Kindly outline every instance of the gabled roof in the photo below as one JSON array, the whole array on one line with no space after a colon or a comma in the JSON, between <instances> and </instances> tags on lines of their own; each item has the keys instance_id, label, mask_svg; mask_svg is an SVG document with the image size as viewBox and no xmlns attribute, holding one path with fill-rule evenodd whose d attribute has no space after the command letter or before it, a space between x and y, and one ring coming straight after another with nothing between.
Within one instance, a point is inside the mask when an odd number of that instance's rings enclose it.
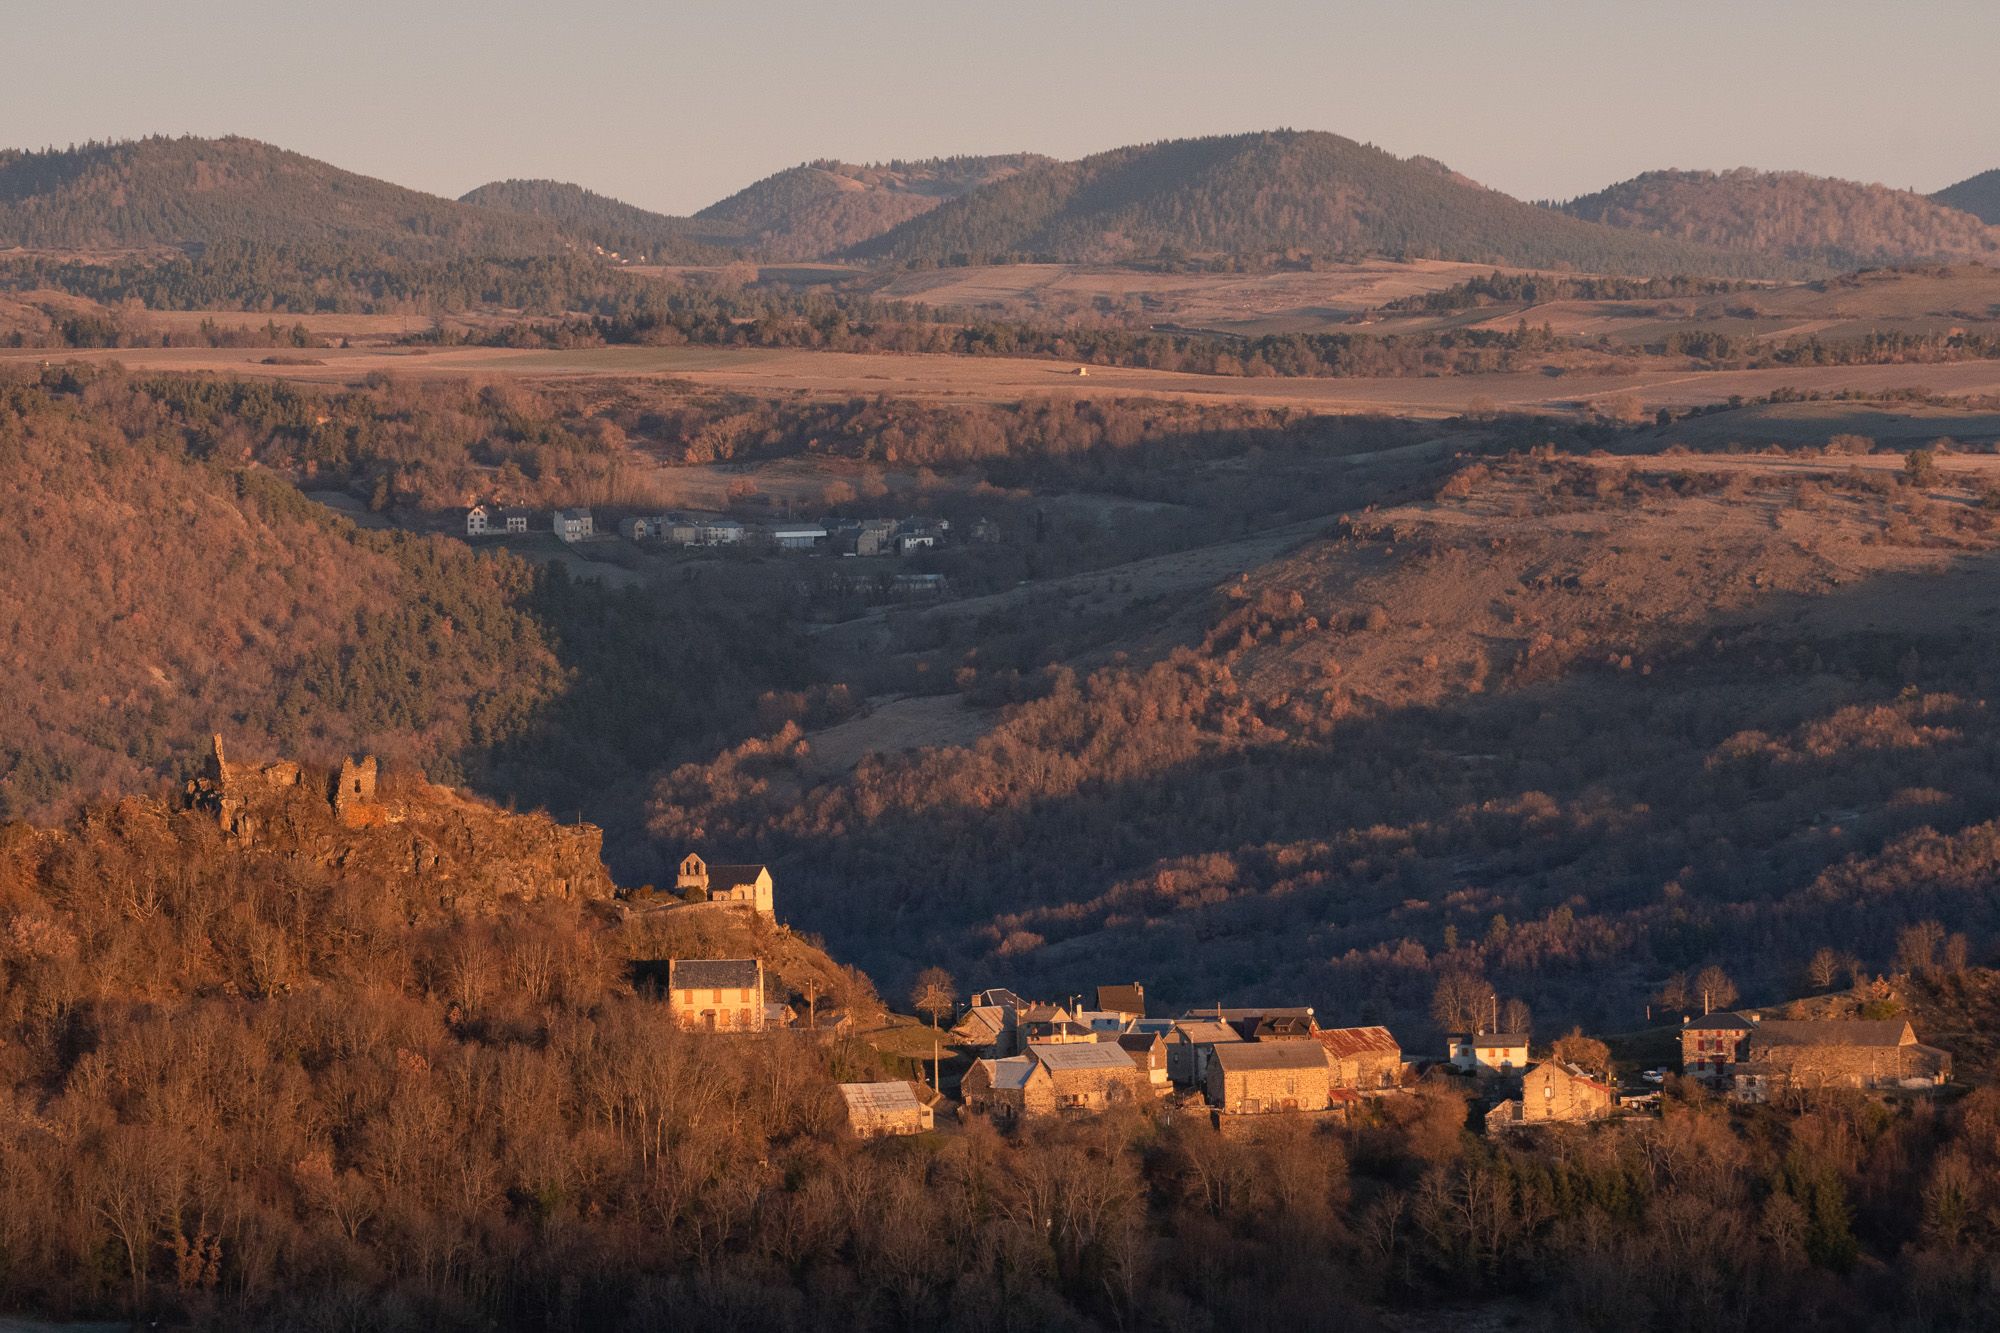
<instances>
[{"instance_id":1,"label":"gabled roof","mask_svg":"<svg viewBox=\"0 0 2000 1333\"><path fill-rule=\"evenodd\" d=\"M1470 1039L1474 1050L1520 1047L1528 1046L1530 1040L1529 1035L1524 1033L1514 1034L1484 1033L1475 1035Z\"/></svg>"},{"instance_id":2,"label":"gabled roof","mask_svg":"<svg viewBox=\"0 0 2000 1333\"><path fill-rule=\"evenodd\" d=\"M1002 987L994 987L975 992L971 1002L976 1006L1007 1006L1020 1009L1025 1007L1025 1001L1010 989Z\"/></svg>"},{"instance_id":3,"label":"gabled roof","mask_svg":"<svg viewBox=\"0 0 2000 1333\"><path fill-rule=\"evenodd\" d=\"M1316 1041L1309 1039L1282 1040L1217 1046L1213 1057L1225 1072L1292 1069L1324 1069L1330 1067L1326 1048Z\"/></svg>"},{"instance_id":4,"label":"gabled roof","mask_svg":"<svg viewBox=\"0 0 2000 1333\"><path fill-rule=\"evenodd\" d=\"M1752 1033L1753 1046L1777 1046L1818 1045L1864 1047L1895 1047L1915 1043L1913 1027L1906 1019L1887 1020L1815 1020L1807 1021L1773 1020L1757 1024Z\"/></svg>"},{"instance_id":5,"label":"gabled roof","mask_svg":"<svg viewBox=\"0 0 2000 1333\"><path fill-rule=\"evenodd\" d=\"M1018 1055L1009 1057L980 1059L974 1062L974 1068L984 1067L989 1075L991 1087L996 1090L1022 1090L1041 1067L1036 1060L1027 1055Z\"/></svg>"},{"instance_id":6,"label":"gabled roof","mask_svg":"<svg viewBox=\"0 0 2000 1333\"><path fill-rule=\"evenodd\" d=\"M1060 1073L1104 1069L1129 1069L1133 1067L1129 1055L1116 1043L1030 1044L1029 1054L1053 1073Z\"/></svg>"},{"instance_id":7,"label":"gabled roof","mask_svg":"<svg viewBox=\"0 0 2000 1333\"><path fill-rule=\"evenodd\" d=\"M1587 1073L1578 1067L1554 1061L1544 1061L1531 1066L1522 1075L1524 1080L1533 1078L1536 1074L1545 1071L1573 1081L1584 1083L1610 1095L1614 1090L1609 1084Z\"/></svg>"},{"instance_id":8,"label":"gabled roof","mask_svg":"<svg viewBox=\"0 0 2000 1333\"><path fill-rule=\"evenodd\" d=\"M1062 1006L1044 1003L1037 1003L1019 1014L1019 1018L1023 1023L1068 1021L1069 1015Z\"/></svg>"},{"instance_id":9,"label":"gabled roof","mask_svg":"<svg viewBox=\"0 0 2000 1333\"><path fill-rule=\"evenodd\" d=\"M1217 1044L1242 1042L1242 1035L1234 1028L1225 1023L1212 1020L1183 1020L1175 1025L1175 1029L1191 1044Z\"/></svg>"},{"instance_id":10,"label":"gabled roof","mask_svg":"<svg viewBox=\"0 0 2000 1333\"><path fill-rule=\"evenodd\" d=\"M1234 1024L1249 1040L1265 1040L1303 1038L1312 1037L1314 1030L1313 1020L1308 1016L1283 1014L1266 1016L1254 1022L1246 1019Z\"/></svg>"},{"instance_id":11,"label":"gabled roof","mask_svg":"<svg viewBox=\"0 0 2000 1333\"><path fill-rule=\"evenodd\" d=\"M962 1032L969 1034L982 1032L995 1036L1004 1029L1004 1012L998 1006L976 1005L966 1011L951 1030L954 1034Z\"/></svg>"},{"instance_id":12,"label":"gabled roof","mask_svg":"<svg viewBox=\"0 0 2000 1333\"><path fill-rule=\"evenodd\" d=\"M669 963L669 989L727 989L754 988L761 983L761 965L758 959L689 960L675 959Z\"/></svg>"},{"instance_id":13,"label":"gabled roof","mask_svg":"<svg viewBox=\"0 0 2000 1333\"><path fill-rule=\"evenodd\" d=\"M1098 1009L1143 1016L1145 1012L1144 986L1138 983L1099 986L1096 990L1096 1005Z\"/></svg>"},{"instance_id":14,"label":"gabled roof","mask_svg":"<svg viewBox=\"0 0 2000 1333\"><path fill-rule=\"evenodd\" d=\"M1347 1028L1323 1029L1315 1034L1318 1041L1336 1058L1350 1058L1364 1054L1387 1054L1400 1056L1401 1050L1398 1042L1384 1026L1368 1026Z\"/></svg>"},{"instance_id":15,"label":"gabled roof","mask_svg":"<svg viewBox=\"0 0 2000 1333\"><path fill-rule=\"evenodd\" d=\"M1147 1053L1164 1046L1164 1037L1158 1032L1149 1032L1130 1031L1117 1035L1116 1044L1129 1053Z\"/></svg>"},{"instance_id":16,"label":"gabled roof","mask_svg":"<svg viewBox=\"0 0 2000 1333\"><path fill-rule=\"evenodd\" d=\"M741 887L755 884L759 878L768 874L768 867L761 864L745 864L741 865L707 865L707 873L710 880L711 889Z\"/></svg>"},{"instance_id":17,"label":"gabled roof","mask_svg":"<svg viewBox=\"0 0 2000 1333\"><path fill-rule=\"evenodd\" d=\"M1717 1011L1712 1013L1688 1018L1684 1025L1686 1031L1728 1031L1739 1032L1755 1030L1758 1025L1742 1015L1734 1012Z\"/></svg>"},{"instance_id":18,"label":"gabled roof","mask_svg":"<svg viewBox=\"0 0 2000 1333\"><path fill-rule=\"evenodd\" d=\"M906 1080L894 1081L838 1084L839 1088L851 1115L914 1114L920 1112L921 1104L910 1082Z\"/></svg>"}]
</instances>

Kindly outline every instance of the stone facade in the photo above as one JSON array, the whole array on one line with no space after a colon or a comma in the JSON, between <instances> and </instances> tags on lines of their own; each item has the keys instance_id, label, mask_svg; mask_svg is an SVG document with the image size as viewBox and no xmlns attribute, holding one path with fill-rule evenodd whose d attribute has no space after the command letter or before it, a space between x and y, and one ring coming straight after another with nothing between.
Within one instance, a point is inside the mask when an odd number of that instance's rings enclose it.
<instances>
[{"instance_id":1,"label":"stone facade","mask_svg":"<svg viewBox=\"0 0 2000 1333\"><path fill-rule=\"evenodd\" d=\"M1282 1111L1324 1111L1331 1103L1331 1064L1325 1046L1310 1038L1216 1045L1204 1080L1208 1103L1228 1113L1264 1113Z\"/></svg>"},{"instance_id":2,"label":"stone facade","mask_svg":"<svg viewBox=\"0 0 2000 1333\"><path fill-rule=\"evenodd\" d=\"M1242 1043L1241 1033L1227 1023L1211 1019L1193 1019L1177 1022L1167 1039L1169 1079L1176 1085L1185 1087L1205 1085L1214 1050L1219 1046Z\"/></svg>"},{"instance_id":3,"label":"stone facade","mask_svg":"<svg viewBox=\"0 0 2000 1333\"><path fill-rule=\"evenodd\" d=\"M1616 1106L1615 1093L1609 1085L1578 1070L1551 1061L1532 1066L1523 1076L1519 1118L1522 1123L1593 1120L1610 1115Z\"/></svg>"},{"instance_id":4,"label":"stone facade","mask_svg":"<svg viewBox=\"0 0 2000 1333\"><path fill-rule=\"evenodd\" d=\"M1730 1013L1691 1018L1682 1029L1683 1070L1691 1076L1727 1081L1734 1095L1746 1101L1763 1101L1786 1090L1923 1088L1941 1085L1951 1077L1949 1053L1919 1042L1911 1024L1905 1020L1765 1020L1757 1013Z\"/></svg>"},{"instance_id":5,"label":"stone facade","mask_svg":"<svg viewBox=\"0 0 2000 1333\"><path fill-rule=\"evenodd\" d=\"M1748 1041L1755 1024L1743 1016L1735 1013L1720 1012L1685 1020L1681 1032L1683 1073L1691 1077L1710 1079L1722 1077L1730 1067L1748 1059Z\"/></svg>"},{"instance_id":6,"label":"stone facade","mask_svg":"<svg viewBox=\"0 0 2000 1333\"><path fill-rule=\"evenodd\" d=\"M1051 1045L1030 1044L1028 1055L1048 1071L1052 1093L1057 1110L1098 1111L1152 1097L1149 1081L1117 1043L1090 1043Z\"/></svg>"},{"instance_id":7,"label":"stone facade","mask_svg":"<svg viewBox=\"0 0 2000 1333\"><path fill-rule=\"evenodd\" d=\"M961 1081L960 1097L968 1114L986 1116L998 1124L1005 1125L1055 1113L1056 1105L1052 1079L1047 1069L1029 1054L975 1060Z\"/></svg>"}]
</instances>

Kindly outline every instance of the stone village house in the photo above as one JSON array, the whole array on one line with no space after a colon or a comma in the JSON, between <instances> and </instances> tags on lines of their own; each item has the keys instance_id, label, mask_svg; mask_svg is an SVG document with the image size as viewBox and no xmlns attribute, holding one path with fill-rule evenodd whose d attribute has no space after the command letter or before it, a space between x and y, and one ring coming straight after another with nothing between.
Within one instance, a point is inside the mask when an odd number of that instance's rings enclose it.
<instances>
[{"instance_id":1,"label":"stone village house","mask_svg":"<svg viewBox=\"0 0 2000 1333\"><path fill-rule=\"evenodd\" d=\"M1153 1092L1146 1076L1119 1044L1093 1042L1055 1045L1030 1044L1027 1054L976 1060L961 1081L960 1094L968 1113L986 1115L1003 1124L1064 1112L1092 1112L1151 1098Z\"/></svg>"},{"instance_id":2,"label":"stone village house","mask_svg":"<svg viewBox=\"0 0 2000 1333\"><path fill-rule=\"evenodd\" d=\"M1617 1099L1613 1086L1574 1067L1547 1060L1530 1068L1523 1076L1520 1099L1501 1102L1487 1114L1485 1123L1489 1129L1540 1123L1588 1121L1607 1117L1615 1110Z\"/></svg>"},{"instance_id":3,"label":"stone village house","mask_svg":"<svg viewBox=\"0 0 2000 1333\"><path fill-rule=\"evenodd\" d=\"M767 1017L762 960L750 959L697 960L681 959L670 960L666 987L670 1015L685 1031L760 1032L765 1029Z\"/></svg>"},{"instance_id":4,"label":"stone village house","mask_svg":"<svg viewBox=\"0 0 2000 1333\"><path fill-rule=\"evenodd\" d=\"M1920 1043L1908 1020L1766 1020L1758 1013L1710 1014L1686 1021L1682 1031L1683 1071L1706 1080L1727 1080L1734 1097L1759 1103L1787 1090L1928 1088L1942 1085L1950 1078L1951 1062L1948 1052Z\"/></svg>"},{"instance_id":5,"label":"stone village house","mask_svg":"<svg viewBox=\"0 0 2000 1333\"><path fill-rule=\"evenodd\" d=\"M1204 1088L1208 1102L1226 1113L1242 1114L1287 1111L1325 1111L1331 1103L1331 1064L1326 1047L1309 1037L1265 1041L1216 1044L1207 1067Z\"/></svg>"},{"instance_id":6,"label":"stone village house","mask_svg":"<svg viewBox=\"0 0 2000 1333\"><path fill-rule=\"evenodd\" d=\"M1188 1019L1177 1022L1167 1040L1169 1079L1178 1086L1197 1086L1205 1084L1214 1051L1220 1046L1244 1042L1236 1028L1218 1020Z\"/></svg>"}]
</instances>

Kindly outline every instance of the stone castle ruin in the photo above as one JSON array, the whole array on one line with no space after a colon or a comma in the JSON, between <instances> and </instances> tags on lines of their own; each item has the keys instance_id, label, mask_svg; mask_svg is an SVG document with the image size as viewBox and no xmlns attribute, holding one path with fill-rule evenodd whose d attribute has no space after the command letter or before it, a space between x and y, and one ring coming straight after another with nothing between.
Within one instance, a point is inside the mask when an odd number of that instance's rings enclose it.
<instances>
[{"instance_id":1,"label":"stone castle ruin","mask_svg":"<svg viewBox=\"0 0 2000 1333\"><path fill-rule=\"evenodd\" d=\"M202 775L187 782L184 795L189 808L211 811L224 833L248 843L256 833L260 814L303 797L306 772L297 762L282 760L262 765L230 762L222 735L216 733ZM378 761L373 755L345 759L330 779L324 797L335 818L349 828L377 821Z\"/></svg>"}]
</instances>

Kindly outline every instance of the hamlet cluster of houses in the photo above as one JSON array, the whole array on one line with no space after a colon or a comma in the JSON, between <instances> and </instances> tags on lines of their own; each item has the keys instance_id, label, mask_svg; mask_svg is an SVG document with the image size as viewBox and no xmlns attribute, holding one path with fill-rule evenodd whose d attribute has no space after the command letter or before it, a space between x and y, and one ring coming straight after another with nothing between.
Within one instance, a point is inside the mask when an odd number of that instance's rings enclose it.
<instances>
[{"instance_id":1,"label":"hamlet cluster of houses","mask_svg":"<svg viewBox=\"0 0 2000 1333\"><path fill-rule=\"evenodd\" d=\"M1321 1028L1310 1007L1212 1008L1166 1018L1148 1014L1143 985L1099 986L1093 1007L1027 1001L1005 988L980 991L952 1030L955 1043L981 1051L961 1080L960 1095L966 1112L1010 1124L1058 1113L1102 1110L1114 1105L1164 1098L1230 1115L1333 1112L1352 1100L1400 1088L1410 1072L1396 1039L1383 1027Z\"/></svg>"},{"instance_id":2,"label":"hamlet cluster of houses","mask_svg":"<svg viewBox=\"0 0 2000 1333\"><path fill-rule=\"evenodd\" d=\"M1382 1026L1322 1027L1312 1006L1212 1007L1168 1017L1150 1013L1143 984L1096 987L1093 1004L1030 1001L1003 987L978 991L950 1027L949 1043L973 1057L958 1083L960 1113L1012 1128L1044 1118L1149 1104L1208 1114L1217 1122L1271 1114L1345 1115L1368 1099L1405 1094L1424 1076L1466 1079L1492 1133L1533 1125L1600 1120L1642 1105L1658 1093L1623 1094L1606 1073L1553 1058L1534 1061L1526 1032L1447 1033L1442 1058L1407 1060L1398 1040ZM1921 1042L1907 1019L1778 1019L1747 1009L1684 1018L1680 1034L1682 1072L1748 1104L1770 1102L1789 1092L1923 1093L1945 1086L1952 1070L1949 1053ZM821 1035L845 1030L846 1016L771 998L768 971L760 958L668 960L659 981L673 1020L690 1032L756 1034L806 1027ZM678 863L673 891L629 895L678 907L712 907L774 917L773 880L767 865L713 865L691 852ZM851 1128L862 1137L923 1133L935 1128L943 1091L918 1080L839 1084Z\"/></svg>"},{"instance_id":3,"label":"hamlet cluster of houses","mask_svg":"<svg viewBox=\"0 0 2000 1333\"><path fill-rule=\"evenodd\" d=\"M826 520L748 524L721 514L663 514L627 516L615 522L615 534L635 544L691 548L721 548L752 546L784 552L866 557L915 555L947 543L953 532L949 519L923 517L887 518L830 518ZM467 509L464 520L467 537L525 534L534 531L551 532L566 544L612 538L612 531L600 531L598 518L589 507L551 510L545 518L535 511L479 503ZM970 540L984 542L998 539L997 529L983 518L971 526Z\"/></svg>"}]
</instances>

